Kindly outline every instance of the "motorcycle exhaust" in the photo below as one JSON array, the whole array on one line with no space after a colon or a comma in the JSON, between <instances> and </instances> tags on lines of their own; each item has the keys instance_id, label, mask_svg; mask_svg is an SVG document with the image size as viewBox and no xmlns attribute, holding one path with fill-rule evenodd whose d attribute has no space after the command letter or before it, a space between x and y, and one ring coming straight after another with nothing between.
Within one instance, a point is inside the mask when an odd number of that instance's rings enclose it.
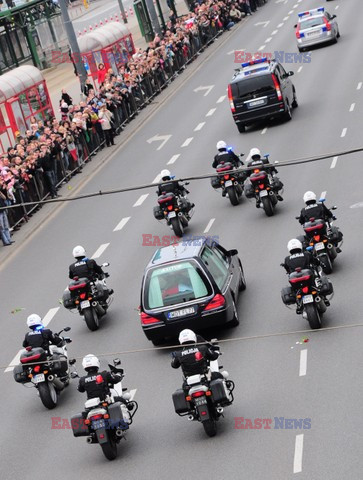
<instances>
[{"instance_id":1,"label":"motorcycle exhaust","mask_svg":"<svg viewBox=\"0 0 363 480\"><path fill-rule=\"evenodd\" d=\"M66 387L65 386L58 378L53 375L49 375L48 377L48 381L50 381L58 390L62 390Z\"/></svg>"},{"instance_id":2,"label":"motorcycle exhaust","mask_svg":"<svg viewBox=\"0 0 363 480\"><path fill-rule=\"evenodd\" d=\"M193 421L194 420L194 416L192 415L188 415L188 419L189 421Z\"/></svg>"},{"instance_id":3,"label":"motorcycle exhaust","mask_svg":"<svg viewBox=\"0 0 363 480\"><path fill-rule=\"evenodd\" d=\"M332 249L334 247L333 244L329 243L328 242L327 247L328 249Z\"/></svg>"},{"instance_id":4,"label":"motorcycle exhaust","mask_svg":"<svg viewBox=\"0 0 363 480\"><path fill-rule=\"evenodd\" d=\"M123 430L119 429L116 429L116 436L121 438L124 434Z\"/></svg>"},{"instance_id":5,"label":"motorcycle exhaust","mask_svg":"<svg viewBox=\"0 0 363 480\"><path fill-rule=\"evenodd\" d=\"M93 443L93 439L91 436L89 438L88 436L86 440L88 444L92 444Z\"/></svg>"},{"instance_id":6,"label":"motorcycle exhaust","mask_svg":"<svg viewBox=\"0 0 363 480\"><path fill-rule=\"evenodd\" d=\"M322 300L320 296L318 296L315 298L315 302L317 303L320 303Z\"/></svg>"},{"instance_id":7,"label":"motorcycle exhaust","mask_svg":"<svg viewBox=\"0 0 363 480\"><path fill-rule=\"evenodd\" d=\"M184 214L182 212L178 212L178 216L180 217Z\"/></svg>"},{"instance_id":8,"label":"motorcycle exhaust","mask_svg":"<svg viewBox=\"0 0 363 480\"><path fill-rule=\"evenodd\" d=\"M91 304L93 308L95 308L97 314L101 316L105 314L105 310L103 308L98 302L94 301L93 300L92 304Z\"/></svg>"},{"instance_id":9,"label":"motorcycle exhaust","mask_svg":"<svg viewBox=\"0 0 363 480\"><path fill-rule=\"evenodd\" d=\"M223 407L217 407L216 410L218 414L222 414L224 410Z\"/></svg>"}]
</instances>

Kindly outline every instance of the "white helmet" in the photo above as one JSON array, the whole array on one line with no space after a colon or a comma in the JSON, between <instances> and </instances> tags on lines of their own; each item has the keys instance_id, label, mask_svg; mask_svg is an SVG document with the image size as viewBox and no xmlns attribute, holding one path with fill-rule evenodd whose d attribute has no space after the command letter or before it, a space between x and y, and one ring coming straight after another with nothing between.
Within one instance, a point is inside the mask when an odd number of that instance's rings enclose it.
<instances>
[{"instance_id":1,"label":"white helmet","mask_svg":"<svg viewBox=\"0 0 363 480\"><path fill-rule=\"evenodd\" d=\"M82 257L86 256L86 252L84 248L82 246L78 245L79 246L74 247L73 251L73 255L75 258Z\"/></svg>"},{"instance_id":2,"label":"white helmet","mask_svg":"<svg viewBox=\"0 0 363 480\"><path fill-rule=\"evenodd\" d=\"M90 368L95 368L99 369L100 367L100 362L98 358L94 355L93 354L89 354L85 356L82 361L82 366L86 371Z\"/></svg>"},{"instance_id":3,"label":"white helmet","mask_svg":"<svg viewBox=\"0 0 363 480\"><path fill-rule=\"evenodd\" d=\"M316 195L315 193L311 191L306 191L303 197L304 202L306 203L310 201L316 201Z\"/></svg>"},{"instance_id":4,"label":"white helmet","mask_svg":"<svg viewBox=\"0 0 363 480\"><path fill-rule=\"evenodd\" d=\"M28 316L27 321L27 326L30 328L37 326L43 325L41 317L37 314L32 314Z\"/></svg>"},{"instance_id":5,"label":"white helmet","mask_svg":"<svg viewBox=\"0 0 363 480\"><path fill-rule=\"evenodd\" d=\"M216 148L219 150L221 149L225 149L227 148L227 144L223 141L218 141L217 146L216 144Z\"/></svg>"},{"instance_id":6,"label":"white helmet","mask_svg":"<svg viewBox=\"0 0 363 480\"><path fill-rule=\"evenodd\" d=\"M288 242L287 247L288 250L291 254L291 251L296 250L298 249L302 251L302 243L297 239L292 239Z\"/></svg>"},{"instance_id":7,"label":"white helmet","mask_svg":"<svg viewBox=\"0 0 363 480\"><path fill-rule=\"evenodd\" d=\"M171 174L169 170L165 169L163 171L162 169L160 176L161 174L161 178L164 179L166 177L171 177Z\"/></svg>"},{"instance_id":8,"label":"white helmet","mask_svg":"<svg viewBox=\"0 0 363 480\"><path fill-rule=\"evenodd\" d=\"M251 158L252 159L254 158L252 157L259 156L257 157L261 158L261 153L259 149L254 147L254 148L251 149L249 154Z\"/></svg>"},{"instance_id":9,"label":"white helmet","mask_svg":"<svg viewBox=\"0 0 363 480\"><path fill-rule=\"evenodd\" d=\"M195 333L191 330L189 329L185 329L179 333L179 343L182 344L186 343L187 342L197 342L197 338Z\"/></svg>"}]
</instances>

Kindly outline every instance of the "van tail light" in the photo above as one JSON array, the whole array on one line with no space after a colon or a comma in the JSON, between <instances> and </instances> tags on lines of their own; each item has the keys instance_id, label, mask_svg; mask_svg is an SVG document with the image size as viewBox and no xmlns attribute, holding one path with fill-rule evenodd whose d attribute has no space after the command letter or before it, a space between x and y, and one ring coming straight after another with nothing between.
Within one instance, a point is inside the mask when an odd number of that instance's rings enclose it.
<instances>
[{"instance_id":1,"label":"van tail light","mask_svg":"<svg viewBox=\"0 0 363 480\"><path fill-rule=\"evenodd\" d=\"M231 85L228 85L228 97L230 105L230 106L232 113L235 113L235 106L234 104L232 92Z\"/></svg>"},{"instance_id":2,"label":"van tail light","mask_svg":"<svg viewBox=\"0 0 363 480\"><path fill-rule=\"evenodd\" d=\"M298 25L296 31L296 38L299 39L300 39L300 25Z\"/></svg>"},{"instance_id":3,"label":"van tail light","mask_svg":"<svg viewBox=\"0 0 363 480\"><path fill-rule=\"evenodd\" d=\"M144 312L141 312L141 321L142 325L147 325L155 323L161 322L160 320L154 317L150 316Z\"/></svg>"},{"instance_id":4,"label":"van tail light","mask_svg":"<svg viewBox=\"0 0 363 480\"><path fill-rule=\"evenodd\" d=\"M331 31L331 25L326 18L323 18L324 22L325 22L325 26L323 27L323 31Z\"/></svg>"},{"instance_id":5,"label":"van tail light","mask_svg":"<svg viewBox=\"0 0 363 480\"><path fill-rule=\"evenodd\" d=\"M282 101L283 99L281 92L279 83L278 82L277 78L273 73L272 78L277 95L279 101Z\"/></svg>"},{"instance_id":6,"label":"van tail light","mask_svg":"<svg viewBox=\"0 0 363 480\"><path fill-rule=\"evenodd\" d=\"M226 301L224 296L220 294L216 294L214 297L208 304L205 308L204 310L213 310L224 306Z\"/></svg>"}]
</instances>

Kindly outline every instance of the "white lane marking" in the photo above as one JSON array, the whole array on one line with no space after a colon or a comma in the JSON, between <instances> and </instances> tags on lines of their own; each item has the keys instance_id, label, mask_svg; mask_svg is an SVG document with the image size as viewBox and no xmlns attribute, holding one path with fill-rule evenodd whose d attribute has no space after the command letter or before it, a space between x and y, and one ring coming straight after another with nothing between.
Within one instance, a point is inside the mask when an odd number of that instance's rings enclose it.
<instances>
[{"instance_id":1,"label":"white lane marking","mask_svg":"<svg viewBox=\"0 0 363 480\"><path fill-rule=\"evenodd\" d=\"M322 199L326 199L326 195L327 191L323 191L322 193L321 191L321 194L319 198Z\"/></svg>"},{"instance_id":2,"label":"white lane marking","mask_svg":"<svg viewBox=\"0 0 363 480\"><path fill-rule=\"evenodd\" d=\"M350 107L349 112L353 112L355 108L355 103L352 103Z\"/></svg>"},{"instance_id":3,"label":"white lane marking","mask_svg":"<svg viewBox=\"0 0 363 480\"><path fill-rule=\"evenodd\" d=\"M161 143L157 149L158 150L160 150L171 137L173 135L155 135L155 136L147 140L147 143L151 144L152 143L156 141L161 141Z\"/></svg>"},{"instance_id":4,"label":"white lane marking","mask_svg":"<svg viewBox=\"0 0 363 480\"><path fill-rule=\"evenodd\" d=\"M194 130L195 131L200 131L202 129L206 122L201 122L201 124L200 122Z\"/></svg>"},{"instance_id":5,"label":"white lane marking","mask_svg":"<svg viewBox=\"0 0 363 480\"><path fill-rule=\"evenodd\" d=\"M277 28L281 28L284 24L285 23L282 23L278 24Z\"/></svg>"},{"instance_id":6,"label":"white lane marking","mask_svg":"<svg viewBox=\"0 0 363 480\"><path fill-rule=\"evenodd\" d=\"M106 249L110 244L111 243L101 244L100 246L96 251L91 258L94 259L95 259L99 258Z\"/></svg>"},{"instance_id":7,"label":"white lane marking","mask_svg":"<svg viewBox=\"0 0 363 480\"><path fill-rule=\"evenodd\" d=\"M261 131L261 135L265 134L267 130L267 127L266 127Z\"/></svg>"},{"instance_id":8,"label":"white lane marking","mask_svg":"<svg viewBox=\"0 0 363 480\"><path fill-rule=\"evenodd\" d=\"M270 37L266 39L265 42L265 43L269 43L272 39L272 37Z\"/></svg>"},{"instance_id":9,"label":"white lane marking","mask_svg":"<svg viewBox=\"0 0 363 480\"><path fill-rule=\"evenodd\" d=\"M206 228L205 229L203 233L208 233L213 224L215 220L215 218L212 218L208 223Z\"/></svg>"},{"instance_id":10,"label":"white lane marking","mask_svg":"<svg viewBox=\"0 0 363 480\"><path fill-rule=\"evenodd\" d=\"M133 207L137 207L141 205L142 205L142 204L149 195L150 194L144 194L140 196L138 200L137 200L133 206Z\"/></svg>"},{"instance_id":11,"label":"white lane marking","mask_svg":"<svg viewBox=\"0 0 363 480\"><path fill-rule=\"evenodd\" d=\"M306 375L307 367L307 349L305 349L300 351L300 361L299 376L304 376Z\"/></svg>"},{"instance_id":12,"label":"white lane marking","mask_svg":"<svg viewBox=\"0 0 363 480\"><path fill-rule=\"evenodd\" d=\"M293 10L290 10L288 13L289 16L291 14L294 13Z\"/></svg>"},{"instance_id":13,"label":"white lane marking","mask_svg":"<svg viewBox=\"0 0 363 480\"><path fill-rule=\"evenodd\" d=\"M300 473L302 470L302 464L303 448L303 444L304 434L300 434L296 436L295 445L294 462L293 473Z\"/></svg>"},{"instance_id":14,"label":"white lane marking","mask_svg":"<svg viewBox=\"0 0 363 480\"><path fill-rule=\"evenodd\" d=\"M161 174L159 173L152 182L153 184L155 183L159 183L161 179Z\"/></svg>"},{"instance_id":15,"label":"white lane marking","mask_svg":"<svg viewBox=\"0 0 363 480\"><path fill-rule=\"evenodd\" d=\"M303 67L304 66L300 66L298 70L297 69L297 73L300 73L302 71Z\"/></svg>"},{"instance_id":16,"label":"white lane marking","mask_svg":"<svg viewBox=\"0 0 363 480\"><path fill-rule=\"evenodd\" d=\"M211 86L199 86L198 88L194 89L194 92L204 91L205 90L204 96L207 96L214 87L214 85L209 85Z\"/></svg>"},{"instance_id":17,"label":"white lane marking","mask_svg":"<svg viewBox=\"0 0 363 480\"><path fill-rule=\"evenodd\" d=\"M271 34L272 35L276 35L278 32L278 30L274 30Z\"/></svg>"},{"instance_id":18,"label":"white lane marking","mask_svg":"<svg viewBox=\"0 0 363 480\"><path fill-rule=\"evenodd\" d=\"M175 163L175 161L179 158L180 154L175 154L177 155L173 155L169 161L168 160L167 165L169 165Z\"/></svg>"},{"instance_id":19,"label":"white lane marking","mask_svg":"<svg viewBox=\"0 0 363 480\"><path fill-rule=\"evenodd\" d=\"M343 128L341 135L341 138L345 137L347 132L347 128Z\"/></svg>"},{"instance_id":20,"label":"white lane marking","mask_svg":"<svg viewBox=\"0 0 363 480\"><path fill-rule=\"evenodd\" d=\"M216 103L222 103L226 97L226 95L221 96L219 99L218 99Z\"/></svg>"},{"instance_id":21,"label":"white lane marking","mask_svg":"<svg viewBox=\"0 0 363 480\"><path fill-rule=\"evenodd\" d=\"M266 46L267 45L263 45L257 50L260 51L264 50L264 49Z\"/></svg>"},{"instance_id":22,"label":"white lane marking","mask_svg":"<svg viewBox=\"0 0 363 480\"><path fill-rule=\"evenodd\" d=\"M294 8L298 7L298 4L296 4L292 7Z\"/></svg>"},{"instance_id":23,"label":"white lane marking","mask_svg":"<svg viewBox=\"0 0 363 480\"><path fill-rule=\"evenodd\" d=\"M194 137L191 137L187 138L181 146L182 147L186 147L192 142L193 138Z\"/></svg>"},{"instance_id":24,"label":"white lane marking","mask_svg":"<svg viewBox=\"0 0 363 480\"><path fill-rule=\"evenodd\" d=\"M6 373L12 371L16 365L17 366L20 362L20 356L23 349L21 349L15 356L12 361L11 361L9 365L4 371L4 373Z\"/></svg>"},{"instance_id":25,"label":"white lane marking","mask_svg":"<svg viewBox=\"0 0 363 480\"><path fill-rule=\"evenodd\" d=\"M114 229L113 231L115 232L116 231L120 231L126 224L130 219L132 217L124 217L118 224Z\"/></svg>"},{"instance_id":26,"label":"white lane marking","mask_svg":"<svg viewBox=\"0 0 363 480\"><path fill-rule=\"evenodd\" d=\"M338 156L335 156L332 161L330 168L332 169L335 168L336 164L337 164Z\"/></svg>"},{"instance_id":27,"label":"white lane marking","mask_svg":"<svg viewBox=\"0 0 363 480\"><path fill-rule=\"evenodd\" d=\"M210 109L208 113L207 112L206 117L212 116L216 110L216 108L211 108L213 109Z\"/></svg>"},{"instance_id":28,"label":"white lane marking","mask_svg":"<svg viewBox=\"0 0 363 480\"><path fill-rule=\"evenodd\" d=\"M290 18L287 16L282 19L285 21L286 21Z\"/></svg>"},{"instance_id":29,"label":"white lane marking","mask_svg":"<svg viewBox=\"0 0 363 480\"><path fill-rule=\"evenodd\" d=\"M60 308L61 307L54 307L56 308L51 308L43 318L42 322L45 328L48 325Z\"/></svg>"},{"instance_id":30,"label":"white lane marking","mask_svg":"<svg viewBox=\"0 0 363 480\"><path fill-rule=\"evenodd\" d=\"M357 90L360 90L362 87L362 82L359 82L357 86Z\"/></svg>"},{"instance_id":31,"label":"white lane marking","mask_svg":"<svg viewBox=\"0 0 363 480\"><path fill-rule=\"evenodd\" d=\"M335 8L336 11L339 7L339 6L338 4Z\"/></svg>"},{"instance_id":32,"label":"white lane marking","mask_svg":"<svg viewBox=\"0 0 363 480\"><path fill-rule=\"evenodd\" d=\"M301 3L302 0L296 0L299 2L297 3Z\"/></svg>"},{"instance_id":33,"label":"white lane marking","mask_svg":"<svg viewBox=\"0 0 363 480\"><path fill-rule=\"evenodd\" d=\"M232 50L228 52L227 55L230 55L234 53L235 51L236 50Z\"/></svg>"},{"instance_id":34,"label":"white lane marking","mask_svg":"<svg viewBox=\"0 0 363 480\"><path fill-rule=\"evenodd\" d=\"M133 389L129 391L130 395L130 401L132 401L134 399L137 389Z\"/></svg>"}]
</instances>

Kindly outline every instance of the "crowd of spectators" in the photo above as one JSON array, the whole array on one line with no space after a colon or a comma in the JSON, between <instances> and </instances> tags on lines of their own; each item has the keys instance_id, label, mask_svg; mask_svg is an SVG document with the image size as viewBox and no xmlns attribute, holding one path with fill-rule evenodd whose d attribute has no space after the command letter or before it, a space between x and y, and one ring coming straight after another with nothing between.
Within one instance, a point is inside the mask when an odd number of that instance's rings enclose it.
<instances>
[{"instance_id":1,"label":"crowd of spectators","mask_svg":"<svg viewBox=\"0 0 363 480\"><path fill-rule=\"evenodd\" d=\"M0 157L0 206L41 200L47 193L53 198L59 196L57 189L72 176L81 171L83 163L87 161L102 148L114 145L114 137L122 131L124 125L143 108L185 68L186 64L191 61L224 30L228 30L244 16L251 14L267 0L207 0L193 3L188 14L178 18L171 9L168 23L161 37L157 35L144 51L141 47L116 73L111 69L107 70L103 64L99 64L97 84L87 83L84 89L84 100L77 103L63 89L59 105L61 119L51 118L43 122L32 117L26 135L17 135L16 144ZM35 208L23 207L0 211L0 233L4 246L11 243L8 220L11 227L17 225L21 219L31 216Z\"/></svg>"}]
</instances>

